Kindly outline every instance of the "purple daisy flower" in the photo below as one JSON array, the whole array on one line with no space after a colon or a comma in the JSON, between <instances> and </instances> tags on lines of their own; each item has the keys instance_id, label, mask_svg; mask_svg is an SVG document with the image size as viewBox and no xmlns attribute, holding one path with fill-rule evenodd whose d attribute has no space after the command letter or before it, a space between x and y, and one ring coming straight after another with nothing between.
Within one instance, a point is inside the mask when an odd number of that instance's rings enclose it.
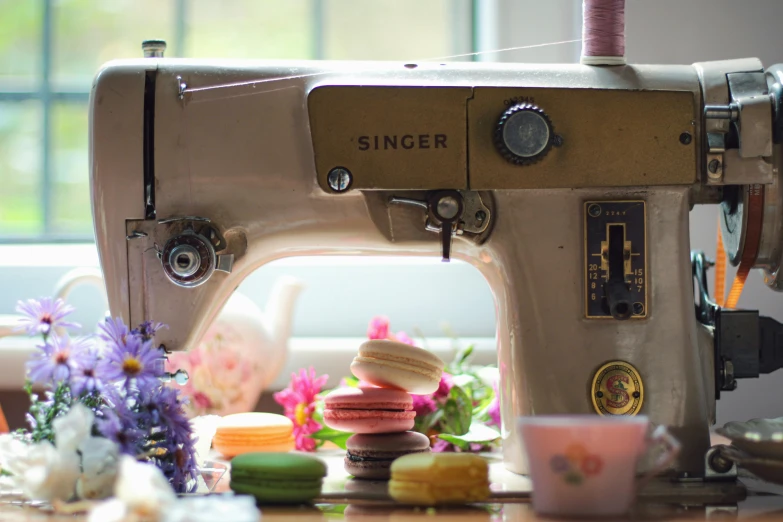
<instances>
[{"instance_id":1,"label":"purple daisy flower","mask_svg":"<svg viewBox=\"0 0 783 522\"><path fill-rule=\"evenodd\" d=\"M104 355L100 369L106 382L124 381L127 389L133 381L139 389L161 384L158 379L164 375L163 352L158 348L154 347L151 341L143 341L138 336L128 335L125 339L125 345L110 345Z\"/></svg>"},{"instance_id":2,"label":"purple daisy flower","mask_svg":"<svg viewBox=\"0 0 783 522\"><path fill-rule=\"evenodd\" d=\"M100 393L103 389L103 383L100 377L99 365L100 361L97 351L92 348L88 348L84 352L77 360L71 376L71 395L75 398L81 396L82 393L91 393L96 392Z\"/></svg>"},{"instance_id":3,"label":"purple daisy flower","mask_svg":"<svg viewBox=\"0 0 783 522\"><path fill-rule=\"evenodd\" d=\"M128 328L124 323L121 318L114 319L110 317L105 319L104 323L100 324L97 328L100 330L99 337L108 343L121 347L126 344L126 340L130 332Z\"/></svg>"},{"instance_id":4,"label":"purple daisy flower","mask_svg":"<svg viewBox=\"0 0 783 522\"><path fill-rule=\"evenodd\" d=\"M165 433L165 439L160 447L166 450L167 458L163 460L166 464L161 467L177 492L188 492L188 485L195 487L194 479L198 476L195 455L195 441L190 423L186 416L179 398L179 391L165 386L160 386L149 395L145 397L145 401L141 408L142 414L147 416L151 425L162 428Z\"/></svg>"},{"instance_id":5,"label":"purple daisy flower","mask_svg":"<svg viewBox=\"0 0 783 522\"><path fill-rule=\"evenodd\" d=\"M108 409L104 412L104 417L96 420L96 424L99 432L105 437L115 442L118 446L121 453L136 457L141 453L141 447L143 440L144 432L136 427L135 422L135 417L131 411L126 408ZM120 413L123 409L125 413Z\"/></svg>"},{"instance_id":6,"label":"purple daisy flower","mask_svg":"<svg viewBox=\"0 0 783 522\"><path fill-rule=\"evenodd\" d=\"M140 415L131 408L120 390L112 386L108 386L104 388L103 396L109 406L103 410L103 417L95 420L98 430L101 434L117 443L122 453L136 457L142 452L141 448L144 441L145 432L139 428Z\"/></svg>"},{"instance_id":7,"label":"purple daisy flower","mask_svg":"<svg viewBox=\"0 0 783 522\"><path fill-rule=\"evenodd\" d=\"M41 300L28 299L26 302L20 301L17 304L16 310L24 316L20 321L19 330L26 330L29 335L36 335L40 334L47 336L51 333L53 329L60 327L65 328L80 328L80 325L76 323L65 321L65 317L74 311L74 308L67 304L61 299L42 298Z\"/></svg>"},{"instance_id":8,"label":"purple daisy flower","mask_svg":"<svg viewBox=\"0 0 783 522\"><path fill-rule=\"evenodd\" d=\"M167 328L167 325L159 322L147 321L140 325L135 329L131 332L136 335L141 336L144 341L152 340L156 334L160 329Z\"/></svg>"},{"instance_id":9,"label":"purple daisy flower","mask_svg":"<svg viewBox=\"0 0 783 522\"><path fill-rule=\"evenodd\" d=\"M45 342L27 363L28 376L34 383L45 384L52 381L59 382L69 379L73 371L81 361L87 349L86 339L71 340L66 334L62 336L53 336Z\"/></svg>"}]
</instances>

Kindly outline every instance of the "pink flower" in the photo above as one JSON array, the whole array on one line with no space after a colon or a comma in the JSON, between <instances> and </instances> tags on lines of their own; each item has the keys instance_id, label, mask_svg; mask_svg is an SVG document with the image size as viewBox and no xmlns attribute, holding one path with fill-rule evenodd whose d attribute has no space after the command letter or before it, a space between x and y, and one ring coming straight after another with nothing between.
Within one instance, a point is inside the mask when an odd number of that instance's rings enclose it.
<instances>
[{"instance_id":1,"label":"pink flower","mask_svg":"<svg viewBox=\"0 0 783 522\"><path fill-rule=\"evenodd\" d=\"M369 339L389 339L389 319L383 316L377 316L370 320L367 334Z\"/></svg>"},{"instance_id":2,"label":"pink flower","mask_svg":"<svg viewBox=\"0 0 783 522\"><path fill-rule=\"evenodd\" d=\"M488 408L487 412L491 419L488 425L494 425L500 428L501 426L500 412L499 399L499 394L497 386L497 381L494 382L493 387L495 392L495 396Z\"/></svg>"},{"instance_id":3,"label":"pink flower","mask_svg":"<svg viewBox=\"0 0 783 522\"><path fill-rule=\"evenodd\" d=\"M451 443L439 438L438 438L431 447L431 451L436 453L441 452L455 452L455 446Z\"/></svg>"},{"instance_id":4,"label":"pink flower","mask_svg":"<svg viewBox=\"0 0 783 522\"><path fill-rule=\"evenodd\" d=\"M392 337L394 337L396 341L410 345L415 345L415 342L409 337L408 337L406 333L402 331L399 332Z\"/></svg>"},{"instance_id":5,"label":"pink flower","mask_svg":"<svg viewBox=\"0 0 783 522\"><path fill-rule=\"evenodd\" d=\"M192 394L192 398L195 405L198 409L202 410L206 410L212 407L212 402L208 396L202 392L198 391Z\"/></svg>"},{"instance_id":6,"label":"pink flower","mask_svg":"<svg viewBox=\"0 0 783 522\"><path fill-rule=\"evenodd\" d=\"M328 374L317 377L314 369L310 366L309 370L301 369L298 375L294 373L288 388L274 394L274 400L284 408L284 414L293 421L294 426L295 448L300 451L314 451L316 447L316 441L308 436L321 429L322 425L313 419L316 398L328 379Z\"/></svg>"},{"instance_id":7,"label":"pink flower","mask_svg":"<svg viewBox=\"0 0 783 522\"><path fill-rule=\"evenodd\" d=\"M423 416L433 412L437 409L437 405L430 395L411 395L413 403L413 410L416 412L416 416Z\"/></svg>"},{"instance_id":8,"label":"pink flower","mask_svg":"<svg viewBox=\"0 0 783 522\"><path fill-rule=\"evenodd\" d=\"M447 398L453 385L453 379L451 375L443 371L439 385L438 389L434 392L433 396L436 398Z\"/></svg>"},{"instance_id":9,"label":"pink flower","mask_svg":"<svg viewBox=\"0 0 783 522\"><path fill-rule=\"evenodd\" d=\"M390 322L388 318L384 316L375 316L369 323L367 335L370 340L379 339L395 341L411 345L415 345L414 341L408 336L405 332L401 331L395 334L390 331Z\"/></svg>"}]
</instances>

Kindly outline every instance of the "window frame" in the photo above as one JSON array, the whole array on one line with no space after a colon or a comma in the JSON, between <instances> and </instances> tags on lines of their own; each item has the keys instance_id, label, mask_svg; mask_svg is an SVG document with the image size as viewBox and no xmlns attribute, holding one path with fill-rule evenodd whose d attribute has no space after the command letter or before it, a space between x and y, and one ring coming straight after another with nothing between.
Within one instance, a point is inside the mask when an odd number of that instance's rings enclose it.
<instances>
[{"instance_id":1,"label":"window frame","mask_svg":"<svg viewBox=\"0 0 783 522\"><path fill-rule=\"evenodd\" d=\"M95 243L93 234L54 233L52 205L54 186L52 182L53 172L52 160L53 144L53 127L52 116L55 104L62 103L80 104L87 108L91 89L69 89L52 82L52 65L54 34L55 0L39 0L42 8L41 35L41 64L38 76L30 88L20 89L0 81L0 102L14 102L37 101L41 106L41 126L40 157L41 180L39 194L43 216L43 232L37 235L19 236L0 235L0 244L85 243ZM167 47L168 56L183 56L188 32L188 0L174 0L174 41ZM324 38L325 0L309 0L312 14L310 30L313 36L309 59L319 60L324 58ZM465 16L470 17L470 32L469 37L471 53L476 53L480 0L451 1L452 17L460 19ZM452 48L456 49L465 35L452 38Z\"/></svg>"}]
</instances>

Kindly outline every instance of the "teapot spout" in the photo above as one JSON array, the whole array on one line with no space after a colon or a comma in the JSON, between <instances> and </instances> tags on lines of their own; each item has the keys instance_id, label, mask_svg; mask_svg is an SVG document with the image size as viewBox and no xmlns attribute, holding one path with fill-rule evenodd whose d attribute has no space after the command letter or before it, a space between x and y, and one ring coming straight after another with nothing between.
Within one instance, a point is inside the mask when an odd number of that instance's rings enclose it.
<instances>
[{"instance_id":1,"label":"teapot spout","mask_svg":"<svg viewBox=\"0 0 783 522\"><path fill-rule=\"evenodd\" d=\"M303 282L296 278L289 276L284 276L277 279L273 287L265 309L264 317L267 323L267 329L274 344L280 346L285 346L291 333L294 307L299 296L304 287Z\"/></svg>"}]
</instances>

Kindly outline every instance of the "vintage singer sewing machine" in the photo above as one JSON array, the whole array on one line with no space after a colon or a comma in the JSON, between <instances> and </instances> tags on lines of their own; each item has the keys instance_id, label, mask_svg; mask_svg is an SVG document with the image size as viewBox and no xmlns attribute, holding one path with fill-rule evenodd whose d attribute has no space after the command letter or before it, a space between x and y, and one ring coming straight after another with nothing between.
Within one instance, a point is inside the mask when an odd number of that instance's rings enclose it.
<instances>
[{"instance_id":1,"label":"vintage singer sewing machine","mask_svg":"<svg viewBox=\"0 0 783 522\"><path fill-rule=\"evenodd\" d=\"M526 473L526 461L514 419L521 415L555 413L648 414L654 422L668 425L685 447L672 473L695 478L715 473L705 462L717 394L739 378L771 371L783 364L783 336L777 323L750 312L735 316L712 305L704 290L696 315L693 280L705 281L703 257L689 255L689 210L696 204L722 204L724 236L732 263L762 269L769 288L783 290L783 174L783 65L765 69L757 59L678 65L613 66L485 64L479 63L249 62L167 59L149 43L147 58L109 63L95 78L91 101L91 182L96 235L112 313L133 324L152 319L170 325L160 336L167 350L185 350L194 345L235 288L260 265L285 256L334 255L423 255L466 260L486 276L496 300L504 458L509 470Z\"/></svg>"}]
</instances>

